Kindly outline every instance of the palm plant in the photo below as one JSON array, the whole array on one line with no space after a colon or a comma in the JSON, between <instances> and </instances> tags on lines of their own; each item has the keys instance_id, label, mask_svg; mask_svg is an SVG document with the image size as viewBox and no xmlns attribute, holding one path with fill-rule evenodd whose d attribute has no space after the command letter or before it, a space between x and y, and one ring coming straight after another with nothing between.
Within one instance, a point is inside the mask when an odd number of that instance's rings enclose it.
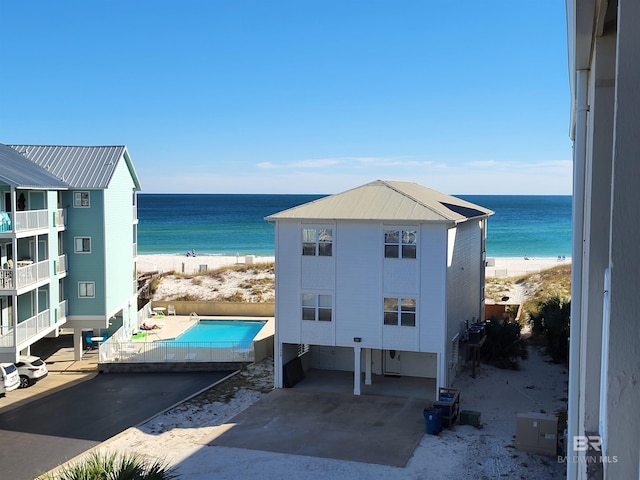
<instances>
[{"instance_id":1,"label":"palm plant","mask_svg":"<svg viewBox=\"0 0 640 480\"><path fill-rule=\"evenodd\" d=\"M106 453L92 452L87 458L64 467L56 473L40 477L41 480L167 480L179 478L177 474L167 467L168 465L157 460L150 462L136 453L119 455L115 453Z\"/></svg>"}]
</instances>

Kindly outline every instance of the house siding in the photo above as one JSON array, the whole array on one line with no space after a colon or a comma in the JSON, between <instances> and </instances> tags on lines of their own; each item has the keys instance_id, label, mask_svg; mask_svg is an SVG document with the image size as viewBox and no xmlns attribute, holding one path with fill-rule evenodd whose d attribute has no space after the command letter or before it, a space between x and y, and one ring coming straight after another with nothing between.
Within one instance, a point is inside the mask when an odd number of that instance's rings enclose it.
<instances>
[{"instance_id":1,"label":"house siding","mask_svg":"<svg viewBox=\"0 0 640 480\"><path fill-rule=\"evenodd\" d=\"M135 278L133 248L134 236L133 215L133 197L134 183L124 160L120 160L108 188L105 192L105 207L104 219L105 227L105 247L104 254L106 261L105 276L108 287L106 294L105 307L107 315L117 311L135 294L134 283Z\"/></svg>"},{"instance_id":2,"label":"house siding","mask_svg":"<svg viewBox=\"0 0 640 480\"><path fill-rule=\"evenodd\" d=\"M447 383L451 382L456 371L455 362L452 356L452 341L455 336L462 331L461 323L465 321L471 323L480 319L482 306L482 281L483 277L482 250L482 240L484 233L481 222L470 220L448 230L448 245L447 256L448 260L447 273L447 329L444 346L448 375Z\"/></svg>"},{"instance_id":3,"label":"house siding","mask_svg":"<svg viewBox=\"0 0 640 480\"><path fill-rule=\"evenodd\" d=\"M63 201L67 214L67 227L63 237L68 261L68 274L65 280L65 293L68 299L68 310L74 317L104 315L105 307L105 295L104 226L103 222L104 200L103 191L99 190L77 189L63 192ZM90 191L90 206L86 208L73 208L73 194L77 191ZM74 253L74 237L91 237L91 253ZM78 282L95 282L95 298L78 298Z\"/></svg>"},{"instance_id":4,"label":"house siding","mask_svg":"<svg viewBox=\"0 0 640 480\"><path fill-rule=\"evenodd\" d=\"M278 267L278 289L277 304L280 341L284 343L305 343L317 345L353 347L355 337L359 337L361 348L379 348L421 352L443 352L443 336L446 310L443 306L446 278L443 258L446 251L446 228L442 225L411 226L419 231L419 253L416 259L384 259L384 230L391 227L380 222L370 223L335 222L334 229L333 257L301 256L301 229L308 225L301 222L279 222L277 229ZM391 326L383 325L383 301L384 297L416 298L416 327ZM331 294L333 298L333 322L301 321L301 293Z\"/></svg>"}]
</instances>

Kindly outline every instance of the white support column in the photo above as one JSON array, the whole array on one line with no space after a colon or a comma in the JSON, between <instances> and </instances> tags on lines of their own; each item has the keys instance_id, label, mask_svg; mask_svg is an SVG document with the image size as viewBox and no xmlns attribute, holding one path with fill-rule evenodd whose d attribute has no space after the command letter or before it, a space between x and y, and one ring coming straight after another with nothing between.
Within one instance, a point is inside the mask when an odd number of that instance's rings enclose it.
<instances>
[{"instance_id":1,"label":"white support column","mask_svg":"<svg viewBox=\"0 0 640 480\"><path fill-rule=\"evenodd\" d=\"M358 346L354 346L354 395L360 395L361 391L361 348L358 344Z\"/></svg>"},{"instance_id":2,"label":"white support column","mask_svg":"<svg viewBox=\"0 0 640 480\"><path fill-rule=\"evenodd\" d=\"M365 385L371 385L372 383L372 355L371 348L366 348L365 351Z\"/></svg>"},{"instance_id":3,"label":"white support column","mask_svg":"<svg viewBox=\"0 0 640 480\"><path fill-rule=\"evenodd\" d=\"M83 348L82 341L82 330L78 328L74 328L73 333L74 355L74 361L78 361L82 359Z\"/></svg>"},{"instance_id":4,"label":"white support column","mask_svg":"<svg viewBox=\"0 0 640 480\"><path fill-rule=\"evenodd\" d=\"M283 388L283 371L282 350L282 346L279 341L279 336L276 330L274 346L274 388Z\"/></svg>"}]
</instances>

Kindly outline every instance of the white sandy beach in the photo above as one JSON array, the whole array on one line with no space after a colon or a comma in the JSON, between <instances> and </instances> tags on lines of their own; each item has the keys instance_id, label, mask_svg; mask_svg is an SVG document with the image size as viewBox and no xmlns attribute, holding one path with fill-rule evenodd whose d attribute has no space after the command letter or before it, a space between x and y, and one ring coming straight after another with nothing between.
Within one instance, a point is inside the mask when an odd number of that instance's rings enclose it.
<instances>
[{"instance_id":1,"label":"white sandy beach","mask_svg":"<svg viewBox=\"0 0 640 480\"><path fill-rule=\"evenodd\" d=\"M275 256L249 256L204 255L193 257L176 254L148 254L138 256L138 272L145 272L157 271L163 273L174 271L180 273L192 273L200 271L204 265L207 270L214 270L221 267L239 264L264 263L275 262ZM560 259L552 257L491 257L487 259L486 277L499 277L516 276L540 271L544 269L571 262L570 258Z\"/></svg>"},{"instance_id":2,"label":"white sandy beach","mask_svg":"<svg viewBox=\"0 0 640 480\"><path fill-rule=\"evenodd\" d=\"M269 256L240 255L236 256L218 255L198 255L193 257L182 254L144 254L137 257L137 268L139 273L148 272L156 272L165 273L173 271L180 273L193 273L198 272L204 269L209 270L214 270L222 267L240 264L263 263L275 262L275 257Z\"/></svg>"}]
</instances>

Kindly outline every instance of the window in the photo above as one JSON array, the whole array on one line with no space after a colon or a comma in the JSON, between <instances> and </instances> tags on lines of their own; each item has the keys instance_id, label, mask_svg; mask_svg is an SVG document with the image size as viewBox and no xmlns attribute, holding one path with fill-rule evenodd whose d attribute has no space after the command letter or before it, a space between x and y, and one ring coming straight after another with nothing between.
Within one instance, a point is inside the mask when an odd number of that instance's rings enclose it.
<instances>
[{"instance_id":1,"label":"window","mask_svg":"<svg viewBox=\"0 0 640 480\"><path fill-rule=\"evenodd\" d=\"M384 298L384 325L416 326L415 325L416 300L408 298Z\"/></svg>"},{"instance_id":2,"label":"window","mask_svg":"<svg viewBox=\"0 0 640 480\"><path fill-rule=\"evenodd\" d=\"M89 196L89 192L87 191L84 191L80 192L74 192L74 203L73 201L74 208L89 207L90 205Z\"/></svg>"},{"instance_id":3,"label":"window","mask_svg":"<svg viewBox=\"0 0 640 480\"><path fill-rule=\"evenodd\" d=\"M417 232L416 230L385 230L384 234L385 246L385 258L416 258Z\"/></svg>"},{"instance_id":4,"label":"window","mask_svg":"<svg viewBox=\"0 0 640 480\"><path fill-rule=\"evenodd\" d=\"M78 282L78 297L83 298L95 298L95 282Z\"/></svg>"},{"instance_id":5,"label":"window","mask_svg":"<svg viewBox=\"0 0 640 480\"><path fill-rule=\"evenodd\" d=\"M332 296L323 294L302 294L302 319L312 321L323 321L332 322Z\"/></svg>"},{"instance_id":6,"label":"window","mask_svg":"<svg viewBox=\"0 0 640 480\"><path fill-rule=\"evenodd\" d=\"M302 252L303 256L332 256L332 252L333 230L330 228L303 228L302 233Z\"/></svg>"},{"instance_id":7,"label":"window","mask_svg":"<svg viewBox=\"0 0 640 480\"><path fill-rule=\"evenodd\" d=\"M91 253L91 241L90 237L74 237L74 253Z\"/></svg>"}]
</instances>

